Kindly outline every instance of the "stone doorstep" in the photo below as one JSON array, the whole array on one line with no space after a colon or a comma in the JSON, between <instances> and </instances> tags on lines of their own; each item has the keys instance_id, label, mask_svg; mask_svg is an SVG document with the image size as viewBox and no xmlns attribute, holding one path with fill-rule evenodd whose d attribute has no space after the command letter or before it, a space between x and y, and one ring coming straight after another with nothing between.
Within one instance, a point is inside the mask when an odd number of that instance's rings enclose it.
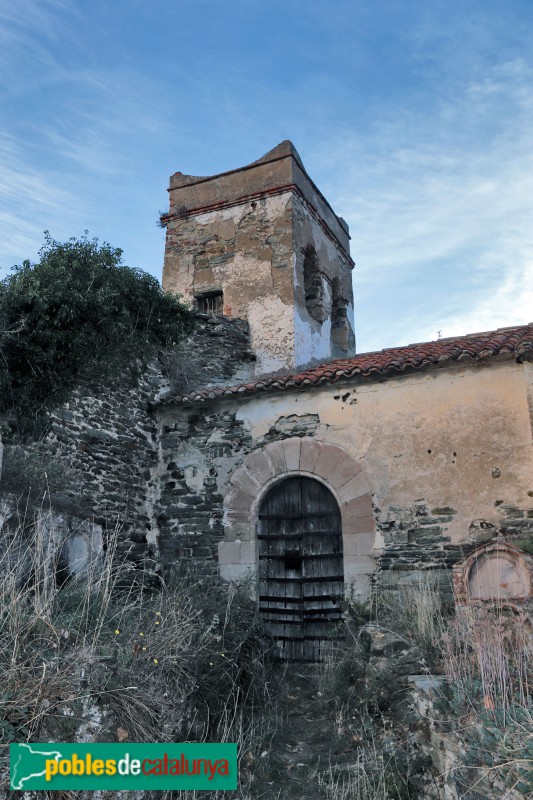
<instances>
[{"instance_id":1,"label":"stone doorstep","mask_svg":"<svg viewBox=\"0 0 533 800\"><path fill-rule=\"evenodd\" d=\"M406 676L408 684L429 695L433 692L439 691L442 686L446 681L445 676L437 675L423 674L421 675L410 675Z\"/></svg>"}]
</instances>

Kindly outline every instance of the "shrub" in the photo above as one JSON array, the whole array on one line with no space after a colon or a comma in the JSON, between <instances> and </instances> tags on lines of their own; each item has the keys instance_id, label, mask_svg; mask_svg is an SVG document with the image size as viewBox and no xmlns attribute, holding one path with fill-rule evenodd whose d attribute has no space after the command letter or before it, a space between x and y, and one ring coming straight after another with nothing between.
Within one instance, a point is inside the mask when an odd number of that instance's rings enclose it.
<instances>
[{"instance_id":1,"label":"shrub","mask_svg":"<svg viewBox=\"0 0 533 800\"><path fill-rule=\"evenodd\" d=\"M120 365L146 362L155 348L173 346L192 326L192 316L174 295L163 292L157 280L149 274L122 264L122 251L84 237L59 244L47 232L38 263L27 261L13 268L15 273L0 283L0 412L12 414L16 430L26 432L40 426L47 410L62 403L81 376L90 369L109 371Z\"/></svg>"},{"instance_id":2,"label":"shrub","mask_svg":"<svg viewBox=\"0 0 533 800\"><path fill-rule=\"evenodd\" d=\"M515 706L530 707L533 699L533 644L531 620L522 612L495 605L490 607L470 605L459 609L456 617L449 625L443 637L444 647L444 664L448 680L456 694L471 703L480 702L487 710L500 709L505 710Z\"/></svg>"},{"instance_id":3,"label":"shrub","mask_svg":"<svg viewBox=\"0 0 533 800\"><path fill-rule=\"evenodd\" d=\"M416 582L398 586L397 591L381 590L375 599L375 612L379 623L405 638L406 642L416 645L421 651L426 668L438 669L442 658L442 644L441 639L446 626L447 613L442 601L439 582L431 571L418 574Z\"/></svg>"},{"instance_id":4,"label":"shrub","mask_svg":"<svg viewBox=\"0 0 533 800\"><path fill-rule=\"evenodd\" d=\"M43 447L38 444L29 452L17 445L9 445L5 447L0 482L1 491L11 492L22 494L28 491L35 493L47 492L58 492L77 484L80 480L78 473L58 454L53 455Z\"/></svg>"}]
</instances>

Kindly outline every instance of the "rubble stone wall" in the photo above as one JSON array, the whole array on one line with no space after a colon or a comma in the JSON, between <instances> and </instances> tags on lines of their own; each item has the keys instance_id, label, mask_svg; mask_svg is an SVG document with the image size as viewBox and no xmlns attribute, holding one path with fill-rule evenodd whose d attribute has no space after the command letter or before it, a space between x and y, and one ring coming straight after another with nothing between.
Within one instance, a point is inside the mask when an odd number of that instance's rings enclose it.
<instances>
[{"instance_id":1,"label":"rubble stone wall","mask_svg":"<svg viewBox=\"0 0 533 800\"><path fill-rule=\"evenodd\" d=\"M60 529L63 518L66 537L72 527L71 520L89 520L105 531L102 540L104 547L111 537L117 536L118 550L149 571L159 570L158 525L156 514L160 493L158 424L152 408L154 400L171 388L211 384L246 379L253 364L246 323L199 314L195 333L177 347L175 352L160 353L139 376L134 377L126 371L102 383L95 378L80 385L63 406L52 414L50 431L44 441L38 443L39 453L56 459L68 468L68 483L59 491L45 492L44 506L53 509L56 528ZM39 511L43 503L43 495L28 486L27 502ZM35 445L31 443L22 448L30 458Z\"/></svg>"}]
</instances>

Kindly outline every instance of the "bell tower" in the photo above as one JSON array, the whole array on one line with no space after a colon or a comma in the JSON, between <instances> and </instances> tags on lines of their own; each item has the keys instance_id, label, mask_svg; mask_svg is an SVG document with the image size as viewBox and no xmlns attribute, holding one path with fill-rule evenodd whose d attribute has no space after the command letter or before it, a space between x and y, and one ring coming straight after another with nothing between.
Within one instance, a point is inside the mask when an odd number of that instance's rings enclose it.
<instances>
[{"instance_id":1,"label":"bell tower","mask_svg":"<svg viewBox=\"0 0 533 800\"><path fill-rule=\"evenodd\" d=\"M178 172L171 176L169 191L170 201L169 212L160 219L166 230L166 239L163 284L165 290L178 293L202 311L241 318L249 322L252 347L257 356L256 375L264 374L354 355L355 345L351 272L354 265L350 256L348 226L333 210L308 175L292 142L284 141L256 162L238 169L208 177L195 177Z\"/></svg>"}]
</instances>

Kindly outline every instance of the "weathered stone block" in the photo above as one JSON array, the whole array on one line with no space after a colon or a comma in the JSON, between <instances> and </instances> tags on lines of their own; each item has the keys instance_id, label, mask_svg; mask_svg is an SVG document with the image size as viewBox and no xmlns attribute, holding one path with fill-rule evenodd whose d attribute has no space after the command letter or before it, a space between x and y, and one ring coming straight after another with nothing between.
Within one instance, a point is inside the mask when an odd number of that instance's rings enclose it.
<instances>
[{"instance_id":1,"label":"weathered stone block","mask_svg":"<svg viewBox=\"0 0 533 800\"><path fill-rule=\"evenodd\" d=\"M244 565L238 564L226 564L220 566L220 575L223 580L233 583L243 583L254 580L255 575L255 571L251 565L245 564Z\"/></svg>"},{"instance_id":2,"label":"weathered stone block","mask_svg":"<svg viewBox=\"0 0 533 800\"><path fill-rule=\"evenodd\" d=\"M343 532L343 556L353 556L357 555L357 538L356 534Z\"/></svg>"},{"instance_id":3,"label":"weathered stone block","mask_svg":"<svg viewBox=\"0 0 533 800\"><path fill-rule=\"evenodd\" d=\"M339 489L339 496L342 503L347 503L354 499L371 492L371 487L366 477L363 472L361 472L350 480Z\"/></svg>"},{"instance_id":4,"label":"weathered stone block","mask_svg":"<svg viewBox=\"0 0 533 800\"><path fill-rule=\"evenodd\" d=\"M282 441L287 471L299 471L300 465L301 439L290 439Z\"/></svg>"},{"instance_id":5,"label":"weathered stone block","mask_svg":"<svg viewBox=\"0 0 533 800\"><path fill-rule=\"evenodd\" d=\"M308 437L306 437L301 439L300 470L312 473L315 471L316 464L320 455L322 444Z\"/></svg>"},{"instance_id":6,"label":"weathered stone block","mask_svg":"<svg viewBox=\"0 0 533 800\"><path fill-rule=\"evenodd\" d=\"M317 476L323 477L325 480L329 481L330 476L334 471L344 454L343 449L327 443L322 443L320 454L315 467L314 472Z\"/></svg>"},{"instance_id":7,"label":"weathered stone block","mask_svg":"<svg viewBox=\"0 0 533 800\"><path fill-rule=\"evenodd\" d=\"M255 564L257 561L257 542L254 538L253 540L243 541L241 543L241 547L240 556L242 564Z\"/></svg>"},{"instance_id":8,"label":"weathered stone block","mask_svg":"<svg viewBox=\"0 0 533 800\"><path fill-rule=\"evenodd\" d=\"M374 521L373 517L365 516L360 517L353 517L343 522L343 533L346 535L355 534L357 535L365 533L371 533L374 537Z\"/></svg>"},{"instance_id":9,"label":"weathered stone block","mask_svg":"<svg viewBox=\"0 0 533 800\"><path fill-rule=\"evenodd\" d=\"M242 542L252 539L253 530L249 522L228 519L224 521L224 536L226 540L234 540L238 539Z\"/></svg>"},{"instance_id":10,"label":"weathered stone block","mask_svg":"<svg viewBox=\"0 0 533 800\"><path fill-rule=\"evenodd\" d=\"M237 485L231 488L226 498L225 507L228 511L240 511L249 514L255 495L255 493L250 494L242 489L240 485Z\"/></svg>"},{"instance_id":11,"label":"weathered stone block","mask_svg":"<svg viewBox=\"0 0 533 800\"><path fill-rule=\"evenodd\" d=\"M245 460L244 465L250 474L253 476L260 486L266 484L275 474L274 468L271 462L263 450L259 450L249 455Z\"/></svg>"},{"instance_id":12,"label":"weathered stone block","mask_svg":"<svg viewBox=\"0 0 533 800\"><path fill-rule=\"evenodd\" d=\"M244 493L248 495L254 499L257 495L261 487L257 479L248 471L244 465L236 471L230 479L230 482Z\"/></svg>"},{"instance_id":13,"label":"weathered stone block","mask_svg":"<svg viewBox=\"0 0 533 800\"><path fill-rule=\"evenodd\" d=\"M372 552L375 542L375 535L373 531L368 531L355 534L356 538L356 550L358 556L369 556Z\"/></svg>"},{"instance_id":14,"label":"weathered stone block","mask_svg":"<svg viewBox=\"0 0 533 800\"><path fill-rule=\"evenodd\" d=\"M268 454L276 475L284 474L287 470L287 466L285 458L285 454L282 442L276 442L268 445Z\"/></svg>"},{"instance_id":15,"label":"weathered stone block","mask_svg":"<svg viewBox=\"0 0 533 800\"><path fill-rule=\"evenodd\" d=\"M350 521L359 517L371 517L373 521L373 512L372 501L370 495L366 494L352 499L343 505L341 510L343 516L343 520Z\"/></svg>"},{"instance_id":16,"label":"weathered stone block","mask_svg":"<svg viewBox=\"0 0 533 800\"><path fill-rule=\"evenodd\" d=\"M337 465L329 477L330 484L338 490L347 483L358 475L361 471L361 467L356 461L346 454L345 456L340 459Z\"/></svg>"},{"instance_id":17,"label":"weathered stone block","mask_svg":"<svg viewBox=\"0 0 533 800\"><path fill-rule=\"evenodd\" d=\"M375 570L375 564L372 558L368 556L352 555L346 555L344 559L344 564L345 578L349 576L352 577L360 575L371 575Z\"/></svg>"},{"instance_id":18,"label":"weathered stone block","mask_svg":"<svg viewBox=\"0 0 533 800\"><path fill-rule=\"evenodd\" d=\"M239 564L241 560L241 541L223 541L218 543L218 559L220 567L232 564Z\"/></svg>"}]
</instances>

